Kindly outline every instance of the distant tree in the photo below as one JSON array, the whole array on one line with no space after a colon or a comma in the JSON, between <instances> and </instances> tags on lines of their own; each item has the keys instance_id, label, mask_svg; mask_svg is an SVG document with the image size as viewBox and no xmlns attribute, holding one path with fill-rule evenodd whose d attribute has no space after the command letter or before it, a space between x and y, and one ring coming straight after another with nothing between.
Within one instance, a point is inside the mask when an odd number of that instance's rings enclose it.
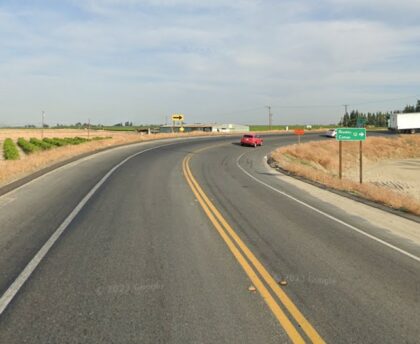
<instances>
[{"instance_id":1,"label":"distant tree","mask_svg":"<svg viewBox=\"0 0 420 344\"><path fill-rule=\"evenodd\" d=\"M375 125L375 115L369 112L367 115L367 118L366 125L372 126Z\"/></svg>"},{"instance_id":2,"label":"distant tree","mask_svg":"<svg viewBox=\"0 0 420 344\"><path fill-rule=\"evenodd\" d=\"M343 118L342 122L342 126L347 127L349 126L349 119L350 121L349 115L350 114L346 113Z\"/></svg>"},{"instance_id":3,"label":"distant tree","mask_svg":"<svg viewBox=\"0 0 420 344\"><path fill-rule=\"evenodd\" d=\"M365 121L365 125L380 127L386 127L391 114L420 112L420 100L417 100L416 105L406 105L403 110L396 110L388 112L380 112L372 113L368 112L367 114L360 112L357 110L352 110L350 114L346 113L341 119L339 123L340 126L349 127L356 127L358 119L363 118Z\"/></svg>"},{"instance_id":4,"label":"distant tree","mask_svg":"<svg viewBox=\"0 0 420 344\"><path fill-rule=\"evenodd\" d=\"M356 127L357 119L359 116L359 112L354 110L352 110L350 114L350 116L349 121L347 126L350 127Z\"/></svg>"},{"instance_id":5,"label":"distant tree","mask_svg":"<svg viewBox=\"0 0 420 344\"><path fill-rule=\"evenodd\" d=\"M116 123L118 124L114 124L114 126L118 127L122 127L124 125L121 123Z\"/></svg>"},{"instance_id":6,"label":"distant tree","mask_svg":"<svg viewBox=\"0 0 420 344\"><path fill-rule=\"evenodd\" d=\"M376 119L375 126L379 127L383 127L387 126L387 118L389 118L389 114L380 112L379 111L376 115Z\"/></svg>"},{"instance_id":7,"label":"distant tree","mask_svg":"<svg viewBox=\"0 0 420 344\"><path fill-rule=\"evenodd\" d=\"M416 112L416 107L411 105L406 105L403 111L403 113L411 113Z\"/></svg>"},{"instance_id":8,"label":"distant tree","mask_svg":"<svg viewBox=\"0 0 420 344\"><path fill-rule=\"evenodd\" d=\"M349 127L356 127L359 120L359 124L363 120L365 126L372 126L383 127L387 126L388 121L391 112L381 113L383 112L371 113L363 113L356 110L352 110L350 114L345 114L339 123L340 126Z\"/></svg>"}]
</instances>

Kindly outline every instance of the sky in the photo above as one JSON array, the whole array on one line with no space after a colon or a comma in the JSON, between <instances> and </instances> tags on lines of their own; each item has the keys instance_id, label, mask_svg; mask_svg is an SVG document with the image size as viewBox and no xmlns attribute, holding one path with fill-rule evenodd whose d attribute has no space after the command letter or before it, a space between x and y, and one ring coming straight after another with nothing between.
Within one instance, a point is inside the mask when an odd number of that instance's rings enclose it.
<instances>
[{"instance_id":1,"label":"sky","mask_svg":"<svg viewBox=\"0 0 420 344\"><path fill-rule=\"evenodd\" d=\"M40 124L42 110L47 124L85 122L112 124L128 121L138 124L162 124L174 113L183 113L187 123L209 122L263 124L268 123L267 106L272 106L273 124L318 124L337 123L344 112L343 104L349 104L349 110L384 111L399 109L420 99L420 0L237 0L233 1L201 0L0 0L0 125Z\"/></svg>"}]
</instances>

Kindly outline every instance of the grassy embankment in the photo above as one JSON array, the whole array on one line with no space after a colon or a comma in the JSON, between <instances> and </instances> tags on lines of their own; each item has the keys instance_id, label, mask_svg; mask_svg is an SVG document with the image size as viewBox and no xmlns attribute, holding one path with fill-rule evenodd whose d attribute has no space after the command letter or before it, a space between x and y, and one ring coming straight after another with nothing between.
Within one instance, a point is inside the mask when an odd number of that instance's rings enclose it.
<instances>
[{"instance_id":1,"label":"grassy embankment","mask_svg":"<svg viewBox=\"0 0 420 344\"><path fill-rule=\"evenodd\" d=\"M338 179L339 162L338 157L338 143L334 140L330 141L321 141L283 147L276 150L270 155L273 161L280 167L295 174L339 190L343 190L394 208L420 215L420 200L398 190L372 183L365 183L361 184L357 182L358 170L359 147L358 142L343 142L343 180ZM385 160L420 158L420 136L416 136L400 136L391 138L375 137L368 138L364 144L363 151L364 166L373 165Z\"/></svg>"}]
</instances>

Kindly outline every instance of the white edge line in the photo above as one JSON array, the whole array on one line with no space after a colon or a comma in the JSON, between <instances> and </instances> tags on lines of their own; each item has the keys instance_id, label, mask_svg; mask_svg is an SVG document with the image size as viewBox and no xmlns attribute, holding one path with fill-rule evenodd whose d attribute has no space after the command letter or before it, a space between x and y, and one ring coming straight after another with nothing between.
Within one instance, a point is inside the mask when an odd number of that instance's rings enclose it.
<instances>
[{"instance_id":1,"label":"white edge line","mask_svg":"<svg viewBox=\"0 0 420 344\"><path fill-rule=\"evenodd\" d=\"M26 266L24 269L4 293L0 299L0 316L4 311L24 284L37 267L48 252L61 235L90 199L115 171L129 160L148 151L175 144L177 143L170 143L149 148L131 155L116 165L110 170L105 175L84 197L67 217L56 230Z\"/></svg>"},{"instance_id":2,"label":"white edge line","mask_svg":"<svg viewBox=\"0 0 420 344\"><path fill-rule=\"evenodd\" d=\"M418 262L420 262L420 257L417 256L410 253L387 242L370 234L333 216L306 203L290 195L285 192L279 190L255 177L245 170L239 163L240 159L242 158L245 153L242 153L237 159L236 164L244 173L257 182L278 193L318 213L357 232L390 248L400 253L409 257Z\"/></svg>"},{"instance_id":3,"label":"white edge line","mask_svg":"<svg viewBox=\"0 0 420 344\"><path fill-rule=\"evenodd\" d=\"M56 173L63 169L67 168L72 167L80 163L99 156L102 155L119 150L152 144L158 141L163 142L171 142L188 139L195 140L205 139L209 137L215 137L213 136L198 136L200 137L170 138L160 139L147 141L143 141L125 144L113 147L103 149L105 150L85 152L87 153L91 153L86 156L77 159L60 166L40 175L21 185L7 192L0 196L0 199L6 196L8 196L46 177L51 174ZM2 186L2 187L6 187L11 183L18 181L14 180L9 183ZM57 163L61 163L58 160ZM45 167L48 168L49 166Z\"/></svg>"},{"instance_id":4,"label":"white edge line","mask_svg":"<svg viewBox=\"0 0 420 344\"><path fill-rule=\"evenodd\" d=\"M132 144L127 144L129 145L118 146L103 150L98 152L92 151L92 154L88 154L88 155L67 163L51 170L38 176L23 184L11 190L0 196L0 198L7 196L16 192L40 180L41 180L50 175L58 172L64 169L73 167L78 164L107 153L126 148ZM140 146L144 145L145 141L142 142L135 143L131 146ZM18 180L11 181L11 183L18 181ZM148 143L154 141L146 141ZM4 187L9 185L7 183ZM62 162L61 160L56 163ZM34 172L39 172L38 170ZM49 166L45 167L48 168ZM91 152L86 152L89 153Z\"/></svg>"}]
</instances>

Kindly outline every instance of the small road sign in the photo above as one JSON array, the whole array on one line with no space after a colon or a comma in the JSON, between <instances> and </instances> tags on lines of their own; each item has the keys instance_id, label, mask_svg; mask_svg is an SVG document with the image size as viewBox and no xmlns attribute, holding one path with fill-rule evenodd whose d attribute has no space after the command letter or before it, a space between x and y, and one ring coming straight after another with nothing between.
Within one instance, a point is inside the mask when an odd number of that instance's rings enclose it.
<instances>
[{"instance_id":1,"label":"small road sign","mask_svg":"<svg viewBox=\"0 0 420 344\"><path fill-rule=\"evenodd\" d=\"M337 128L336 139L338 141L365 141L366 139L366 129L364 128Z\"/></svg>"},{"instance_id":2,"label":"small road sign","mask_svg":"<svg viewBox=\"0 0 420 344\"><path fill-rule=\"evenodd\" d=\"M184 119L184 115L180 114L175 114L173 115L172 116L172 121L183 121Z\"/></svg>"},{"instance_id":3,"label":"small road sign","mask_svg":"<svg viewBox=\"0 0 420 344\"><path fill-rule=\"evenodd\" d=\"M359 117L357 118L356 127L361 128L363 128L364 127L366 122L365 118Z\"/></svg>"},{"instance_id":4,"label":"small road sign","mask_svg":"<svg viewBox=\"0 0 420 344\"><path fill-rule=\"evenodd\" d=\"M303 136L304 134L304 129L294 129L294 134L297 135L298 139L298 143L300 144L302 134Z\"/></svg>"}]
</instances>

